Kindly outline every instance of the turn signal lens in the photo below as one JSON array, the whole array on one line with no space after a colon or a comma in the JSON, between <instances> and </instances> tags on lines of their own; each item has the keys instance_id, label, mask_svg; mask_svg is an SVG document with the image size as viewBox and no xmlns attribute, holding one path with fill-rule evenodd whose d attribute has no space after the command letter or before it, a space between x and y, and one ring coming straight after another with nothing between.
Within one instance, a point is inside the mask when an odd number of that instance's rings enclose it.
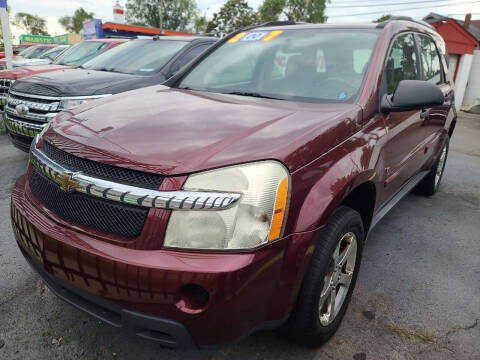
<instances>
[{"instance_id":1,"label":"turn signal lens","mask_svg":"<svg viewBox=\"0 0 480 360\"><path fill-rule=\"evenodd\" d=\"M287 206L288 190L288 179L286 176L279 185L277 192L276 198L273 218L270 233L268 239L270 241L274 240L280 237L282 232L283 224L285 218L285 214Z\"/></svg>"}]
</instances>

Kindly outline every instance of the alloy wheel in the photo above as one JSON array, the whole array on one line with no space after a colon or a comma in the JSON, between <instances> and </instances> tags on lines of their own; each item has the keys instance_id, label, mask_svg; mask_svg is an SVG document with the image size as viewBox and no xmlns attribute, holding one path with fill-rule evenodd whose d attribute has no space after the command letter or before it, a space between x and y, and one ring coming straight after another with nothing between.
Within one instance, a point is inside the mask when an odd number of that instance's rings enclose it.
<instances>
[{"instance_id":1,"label":"alloy wheel","mask_svg":"<svg viewBox=\"0 0 480 360\"><path fill-rule=\"evenodd\" d=\"M332 254L328 269L324 279L324 285L320 295L319 304L319 314L321 325L326 326L333 322L340 310L347 296L355 268L357 253L357 239L354 233L349 232L342 236L333 253Z\"/></svg>"}]
</instances>

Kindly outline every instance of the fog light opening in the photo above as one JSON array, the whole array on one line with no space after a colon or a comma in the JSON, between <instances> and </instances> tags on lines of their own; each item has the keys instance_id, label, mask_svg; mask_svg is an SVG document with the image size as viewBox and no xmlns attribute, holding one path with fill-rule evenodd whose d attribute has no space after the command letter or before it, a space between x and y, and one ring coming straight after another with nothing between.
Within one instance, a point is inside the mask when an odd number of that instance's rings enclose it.
<instances>
[{"instance_id":1,"label":"fog light opening","mask_svg":"<svg viewBox=\"0 0 480 360\"><path fill-rule=\"evenodd\" d=\"M193 284L189 284L182 286L179 292L179 298L177 302L176 301L176 306L181 310L188 313L198 313L203 311L206 307L209 301L210 297L208 291L199 285Z\"/></svg>"}]
</instances>

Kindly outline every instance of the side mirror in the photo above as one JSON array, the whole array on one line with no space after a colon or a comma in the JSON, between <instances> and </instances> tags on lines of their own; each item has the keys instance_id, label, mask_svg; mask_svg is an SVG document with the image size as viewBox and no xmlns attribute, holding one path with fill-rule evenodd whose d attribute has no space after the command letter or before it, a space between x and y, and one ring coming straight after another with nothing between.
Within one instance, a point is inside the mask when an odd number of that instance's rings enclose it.
<instances>
[{"instance_id":1,"label":"side mirror","mask_svg":"<svg viewBox=\"0 0 480 360\"><path fill-rule=\"evenodd\" d=\"M445 101L444 93L434 84L420 80L402 80L399 83L393 95L384 95L381 100L380 109L382 113L387 114L394 112L399 112L423 109L442 105Z\"/></svg>"}]
</instances>

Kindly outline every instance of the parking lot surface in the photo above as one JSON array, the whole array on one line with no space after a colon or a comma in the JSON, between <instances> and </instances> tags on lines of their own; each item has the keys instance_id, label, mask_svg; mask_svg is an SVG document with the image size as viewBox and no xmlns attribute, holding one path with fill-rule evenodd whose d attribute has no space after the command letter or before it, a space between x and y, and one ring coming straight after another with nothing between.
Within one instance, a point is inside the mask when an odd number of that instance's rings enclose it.
<instances>
[{"instance_id":1,"label":"parking lot surface","mask_svg":"<svg viewBox=\"0 0 480 360\"><path fill-rule=\"evenodd\" d=\"M16 245L10 225L9 203L10 191L16 178L25 172L29 156L11 146L5 134L0 136L0 359L230 359L399 359L480 359L480 116L464 115L459 117L440 191L432 199L410 194L382 220L369 236L357 284L349 309L337 334L324 346L318 349L307 349L295 345L273 332L259 332L237 343L214 350L188 351L164 349L154 343L130 336L79 311L55 297L26 263Z\"/></svg>"}]
</instances>

